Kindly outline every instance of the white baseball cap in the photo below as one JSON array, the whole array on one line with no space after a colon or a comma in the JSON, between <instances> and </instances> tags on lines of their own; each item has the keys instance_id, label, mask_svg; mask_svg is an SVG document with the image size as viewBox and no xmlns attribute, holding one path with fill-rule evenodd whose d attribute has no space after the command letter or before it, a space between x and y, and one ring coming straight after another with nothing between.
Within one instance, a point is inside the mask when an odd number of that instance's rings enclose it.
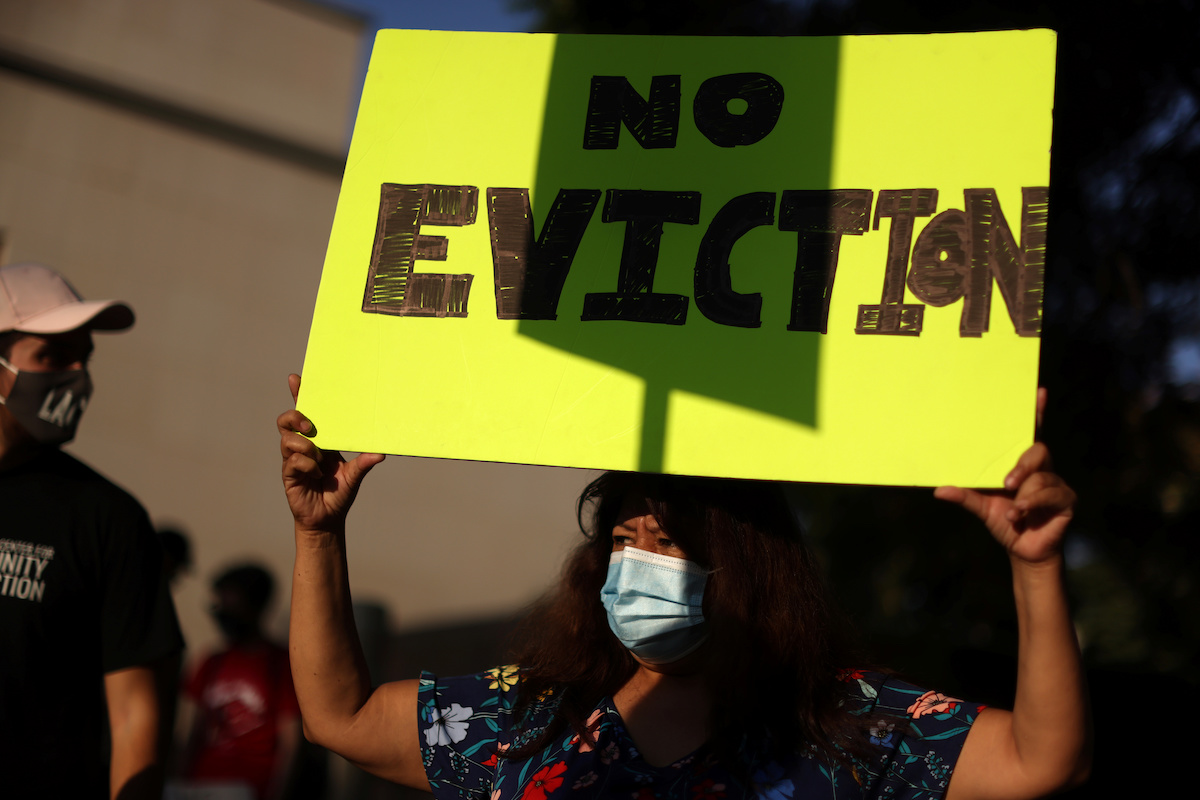
<instances>
[{"instance_id":1,"label":"white baseball cap","mask_svg":"<svg viewBox=\"0 0 1200 800\"><path fill-rule=\"evenodd\" d=\"M130 307L122 302L113 300L84 301L61 275L46 266L31 263L0 266L0 332L12 330L37 334L65 333L86 326L91 329L105 331L121 331L133 326L134 315Z\"/></svg>"}]
</instances>

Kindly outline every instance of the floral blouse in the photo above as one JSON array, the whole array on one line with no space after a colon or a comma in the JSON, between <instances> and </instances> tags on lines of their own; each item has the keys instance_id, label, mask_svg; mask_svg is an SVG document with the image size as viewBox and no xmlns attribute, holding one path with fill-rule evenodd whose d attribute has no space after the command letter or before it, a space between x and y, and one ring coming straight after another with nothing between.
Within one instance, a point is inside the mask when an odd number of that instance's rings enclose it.
<instances>
[{"instance_id":1,"label":"floral blouse","mask_svg":"<svg viewBox=\"0 0 1200 800\"><path fill-rule=\"evenodd\" d=\"M545 698L519 730L514 715L518 667L505 665L476 675L442 679L425 672L420 681L418 705L424 764L433 794L439 800L543 800L548 797L706 800L710 798L761 798L765 800L806 800L810 798L941 798L968 732L982 707L914 687L887 675L846 669L837 676L852 687L856 714L866 716L870 742L879 748L879 758L866 762L855 760L854 769L832 768L811 753L799 753L787 763L752 763L747 784L702 749L668 766L655 767L642 759L610 697L601 700L586 722L596 741L593 746L568 728L537 755L525 760L504 759L502 753L512 745L530 741L547 727L557 702L553 695Z\"/></svg>"}]
</instances>

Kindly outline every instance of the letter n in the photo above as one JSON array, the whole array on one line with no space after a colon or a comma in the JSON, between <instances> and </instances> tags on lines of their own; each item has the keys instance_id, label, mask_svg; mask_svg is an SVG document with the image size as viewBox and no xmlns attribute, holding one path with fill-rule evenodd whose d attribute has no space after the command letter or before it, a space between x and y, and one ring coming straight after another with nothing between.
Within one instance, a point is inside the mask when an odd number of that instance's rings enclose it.
<instances>
[{"instance_id":1,"label":"letter n","mask_svg":"<svg viewBox=\"0 0 1200 800\"><path fill-rule=\"evenodd\" d=\"M1048 212L1048 187L1023 187L1022 195L1021 242L1019 248L1002 212L994 188L964 190L964 196L970 227L970 277L960 324L960 335L968 337L979 336L988 330L993 275L998 284L1015 331L1021 336L1040 337L1043 305L1045 255Z\"/></svg>"},{"instance_id":2,"label":"letter n","mask_svg":"<svg viewBox=\"0 0 1200 800\"><path fill-rule=\"evenodd\" d=\"M585 128L583 150L617 149L621 125L625 126L643 149L675 148L679 124L681 76L677 75L661 75L652 77L649 101L643 99L624 76L592 76Z\"/></svg>"}]
</instances>

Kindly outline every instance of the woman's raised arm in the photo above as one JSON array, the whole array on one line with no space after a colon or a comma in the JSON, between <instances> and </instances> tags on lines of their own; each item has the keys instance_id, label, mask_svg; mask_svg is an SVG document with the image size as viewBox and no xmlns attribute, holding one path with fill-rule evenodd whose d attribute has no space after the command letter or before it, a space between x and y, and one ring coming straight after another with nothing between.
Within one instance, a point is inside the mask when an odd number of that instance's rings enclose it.
<instances>
[{"instance_id":1,"label":"woman's raised arm","mask_svg":"<svg viewBox=\"0 0 1200 800\"><path fill-rule=\"evenodd\" d=\"M307 737L368 771L393 781L428 791L418 739L416 680L391 683L372 689L353 618L346 557L345 520L365 474L383 459L383 455L363 454L348 462L337 453L322 452L307 436L316 432L312 422L294 408L278 416L285 490L295 524L296 555L292 591L289 644L292 674ZM299 390L300 376L290 375L289 384L294 400Z\"/></svg>"},{"instance_id":2,"label":"woman's raised arm","mask_svg":"<svg viewBox=\"0 0 1200 800\"><path fill-rule=\"evenodd\" d=\"M988 709L981 713L966 740L947 794L950 800L1039 798L1084 781L1091 766L1091 724L1083 671L1073 625L1070 618L1063 575L1062 539L1073 512L1075 493L1050 468L1049 452L1040 442L1025 452L1005 481L1006 491L985 492L949 487L938 488L934 496L963 506L981 519L1010 556L1019 629L1017 688L1013 712Z\"/></svg>"}]
</instances>

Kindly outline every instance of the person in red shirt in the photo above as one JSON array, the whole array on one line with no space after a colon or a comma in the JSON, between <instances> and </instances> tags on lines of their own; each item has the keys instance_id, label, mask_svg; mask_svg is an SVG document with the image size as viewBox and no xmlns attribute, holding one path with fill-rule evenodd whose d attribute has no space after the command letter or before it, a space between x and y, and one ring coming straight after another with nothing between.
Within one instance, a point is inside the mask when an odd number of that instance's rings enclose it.
<instances>
[{"instance_id":1,"label":"person in red shirt","mask_svg":"<svg viewBox=\"0 0 1200 800\"><path fill-rule=\"evenodd\" d=\"M261 623L273 590L273 579L265 569L248 563L228 569L214 580L212 614L224 637L226 648L205 658L186 683L185 694L195 706L194 722L182 766L183 776L191 781L244 785L260 800L282 797L287 785L300 737L299 709L293 687L287 649L265 638Z\"/></svg>"}]
</instances>

